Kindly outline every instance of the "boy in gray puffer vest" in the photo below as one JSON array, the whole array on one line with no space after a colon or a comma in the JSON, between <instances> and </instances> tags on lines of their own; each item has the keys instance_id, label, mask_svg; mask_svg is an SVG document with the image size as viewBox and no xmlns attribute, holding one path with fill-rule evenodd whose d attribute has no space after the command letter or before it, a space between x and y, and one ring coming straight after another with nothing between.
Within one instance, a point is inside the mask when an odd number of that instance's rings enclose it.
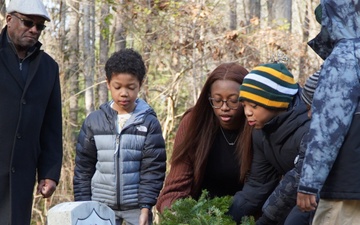
<instances>
[{"instance_id":1,"label":"boy in gray puffer vest","mask_svg":"<svg viewBox=\"0 0 360 225\"><path fill-rule=\"evenodd\" d=\"M76 147L76 153L74 177L73 181L75 201L98 201L104 203L114 210L117 225L122 224L124 220L128 225L145 225L152 224L152 206L155 205L164 180L166 168L166 158L165 145L160 124L153 109L143 100L137 97L145 75L145 66L141 56L135 51L131 49L123 49L113 54L105 64L107 86L112 96L112 100L100 106L100 109L93 112L86 118L81 128Z\"/></svg>"}]
</instances>

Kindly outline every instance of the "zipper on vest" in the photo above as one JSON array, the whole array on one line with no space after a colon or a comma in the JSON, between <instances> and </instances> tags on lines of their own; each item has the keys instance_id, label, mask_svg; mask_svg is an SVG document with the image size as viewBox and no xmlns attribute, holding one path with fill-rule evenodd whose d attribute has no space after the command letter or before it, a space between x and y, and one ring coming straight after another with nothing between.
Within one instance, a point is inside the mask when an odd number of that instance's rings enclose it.
<instances>
[{"instance_id":1,"label":"zipper on vest","mask_svg":"<svg viewBox=\"0 0 360 225\"><path fill-rule=\"evenodd\" d=\"M21 72L22 70L22 60L19 64L19 68Z\"/></svg>"},{"instance_id":2,"label":"zipper on vest","mask_svg":"<svg viewBox=\"0 0 360 225\"><path fill-rule=\"evenodd\" d=\"M119 141L120 137L119 133L116 137L116 149L115 154L116 155L115 162L116 185L116 194L117 208L120 209L121 204L121 200L120 195L124 193L120 193L120 178L121 174L119 170L120 170L120 152L117 156L116 152L117 153L119 149Z\"/></svg>"},{"instance_id":3,"label":"zipper on vest","mask_svg":"<svg viewBox=\"0 0 360 225\"><path fill-rule=\"evenodd\" d=\"M114 154L115 155L116 155L119 149L119 141L120 135L116 135L116 145L115 149L116 147Z\"/></svg>"}]
</instances>

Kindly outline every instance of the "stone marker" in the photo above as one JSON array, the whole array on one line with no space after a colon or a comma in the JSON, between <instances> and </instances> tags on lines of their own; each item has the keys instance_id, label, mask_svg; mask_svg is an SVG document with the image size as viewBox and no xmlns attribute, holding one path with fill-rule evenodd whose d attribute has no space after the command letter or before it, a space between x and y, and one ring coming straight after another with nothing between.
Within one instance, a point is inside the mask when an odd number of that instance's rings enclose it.
<instances>
[{"instance_id":1,"label":"stone marker","mask_svg":"<svg viewBox=\"0 0 360 225\"><path fill-rule=\"evenodd\" d=\"M81 201L77 202L67 202L59 204L51 208L48 212L47 221L47 225L115 225L115 214L113 210L104 204L94 201Z\"/></svg>"}]
</instances>

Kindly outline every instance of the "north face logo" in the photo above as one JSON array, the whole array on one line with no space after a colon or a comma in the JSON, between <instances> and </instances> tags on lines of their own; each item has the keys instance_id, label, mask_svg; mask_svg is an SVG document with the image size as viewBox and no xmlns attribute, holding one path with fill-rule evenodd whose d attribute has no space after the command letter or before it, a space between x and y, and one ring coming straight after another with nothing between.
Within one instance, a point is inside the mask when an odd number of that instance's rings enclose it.
<instances>
[{"instance_id":1,"label":"north face logo","mask_svg":"<svg viewBox=\"0 0 360 225\"><path fill-rule=\"evenodd\" d=\"M147 127L141 125L136 127L138 131L145 132L147 132Z\"/></svg>"}]
</instances>

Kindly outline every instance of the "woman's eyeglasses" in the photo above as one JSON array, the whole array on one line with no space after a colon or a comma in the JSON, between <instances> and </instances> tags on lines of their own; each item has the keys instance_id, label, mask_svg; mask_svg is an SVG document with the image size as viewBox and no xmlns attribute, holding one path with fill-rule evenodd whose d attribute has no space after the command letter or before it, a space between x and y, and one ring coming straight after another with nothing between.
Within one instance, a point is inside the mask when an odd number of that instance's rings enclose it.
<instances>
[{"instance_id":1,"label":"woman's eyeglasses","mask_svg":"<svg viewBox=\"0 0 360 225\"><path fill-rule=\"evenodd\" d=\"M47 27L44 24L40 23L34 23L34 21L28 20L21 18L14 14L10 14L13 16L19 19L23 24L25 26L29 28L33 28L31 27L36 26L36 29L40 31L44 30Z\"/></svg>"},{"instance_id":2,"label":"woman's eyeglasses","mask_svg":"<svg viewBox=\"0 0 360 225\"><path fill-rule=\"evenodd\" d=\"M239 107L239 103L238 98L236 98L224 100L216 98L213 98L209 97L209 101L211 105L213 108L218 109L222 107L225 102L226 104L230 109L234 109L234 110L238 108Z\"/></svg>"}]
</instances>

